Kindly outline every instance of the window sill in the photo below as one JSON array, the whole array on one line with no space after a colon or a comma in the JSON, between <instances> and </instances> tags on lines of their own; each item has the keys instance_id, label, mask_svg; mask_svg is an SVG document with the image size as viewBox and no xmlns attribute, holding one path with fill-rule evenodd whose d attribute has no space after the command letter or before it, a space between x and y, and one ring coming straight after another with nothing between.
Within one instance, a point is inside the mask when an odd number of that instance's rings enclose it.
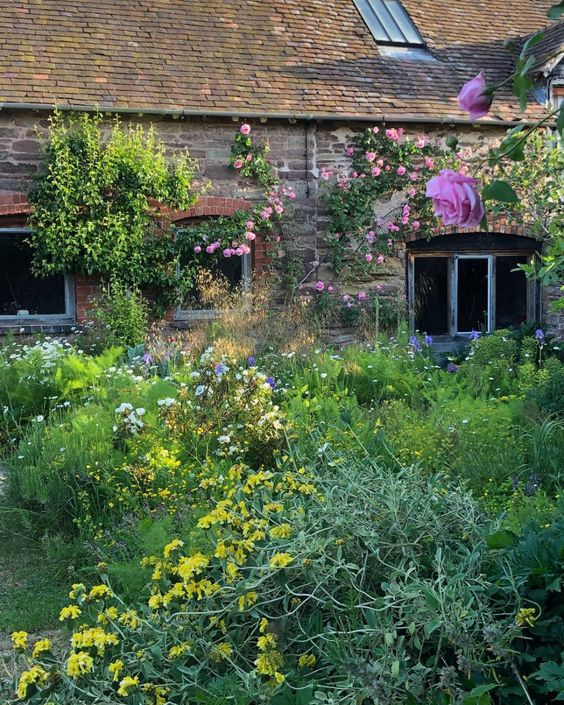
<instances>
[{"instance_id":1,"label":"window sill","mask_svg":"<svg viewBox=\"0 0 564 705\"><path fill-rule=\"evenodd\" d=\"M5 335L29 335L43 333L52 334L65 333L70 333L76 331L77 327L75 322L69 319L65 320L27 320L12 318L4 318L0 317L0 336Z\"/></svg>"}]
</instances>

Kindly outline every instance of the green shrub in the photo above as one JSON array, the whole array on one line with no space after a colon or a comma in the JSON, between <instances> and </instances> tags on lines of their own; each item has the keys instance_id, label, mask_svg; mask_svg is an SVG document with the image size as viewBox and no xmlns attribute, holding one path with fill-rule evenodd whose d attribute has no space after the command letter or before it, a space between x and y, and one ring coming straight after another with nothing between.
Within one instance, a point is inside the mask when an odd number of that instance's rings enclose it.
<instances>
[{"instance_id":1,"label":"green shrub","mask_svg":"<svg viewBox=\"0 0 564 705\"><path fill-rule=\"evenodd\" d=\"M104 286L98 299L95 311L95 316L106 329L108 333L108 340L109 344L133 347L143 342L147 333L148 323L148 308L147 303L138 288L114 280Z\"/></svg>"},{"instance_id":2,"label":"green shrub","mask_svg":"<svg viewBox=\"0 0 564 705\"><path fill-rule=\"evenodd\" d=\"M134 612L104 583L89 590L82 585L73 586L73 606L78 610L71 654L63 659L46 651L30 662L35 665L19 679L19 695L29 703L95 703L127 695L132 702L209 703L285 703L320 702L327 697L346 704L377 701L431 704L460 701L471 692L474 683L490 683L511 658L508 646L516 633L514 607L510 597L496 613L484 598L491 586L484 578L485 545L482 536L483 518L471 498L412 472L388 473L367 460L352 464L342 455L333 472L317 478L298 464L281 464L275 471L257 472L235 464L221 487L203 490L198 506L209 507L187 544L176 539L144 563L152 568L151 598Z\"/></svg>"}]
</instances>

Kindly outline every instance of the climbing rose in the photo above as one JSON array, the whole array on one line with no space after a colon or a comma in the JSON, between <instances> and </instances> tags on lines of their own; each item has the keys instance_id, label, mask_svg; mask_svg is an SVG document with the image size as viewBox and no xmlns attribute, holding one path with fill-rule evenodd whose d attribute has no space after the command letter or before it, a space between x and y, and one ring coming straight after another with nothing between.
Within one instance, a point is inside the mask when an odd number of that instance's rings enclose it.
<instances>
[{"instance_id":1,"label":"climbing rose","mask_svg":"<svg viewBox=\"0 0 564 705\"><path fill-rule=\"evenodd\" d=\"M488 114L492 101L492 96L484 93L486 89L486 82L481 71L477 76L464 84L458 96L459 108L469 113L470 120L475 120Z\"/></svg>"},{"instance_id":2,"label":"climbing rose","mask_svg":"<svg viewBox=\"0 0 564 705\"><path fill-rule=\"evenodd\" d=\"M481 198L475 187L476 180L449 169L442 169L439 174L428 181L426 189L426 196L433 199L434 211L435 216L442 218L444 225L455 225L466 228L479 225L485 213Z\"/></svg>"},{"instance_id":3,"label":"climbing rose","mask_svg":"<svg viewBox=\"0 0 564 705\"><path fill-rule=\"evenodd\" d=\"M315 289L319 291L323 291L325 287L325 285L323 281L317 281L315 285Z\"/></svg>"},{"instance_id":4,"label":"climbing rose","mask_svg":"<svg viewBox=\"0 0 564 705\"><path fill-rule=\"evenodd\" d=\"M243 160L240 159L236 159L233 164L233 167L236 169L240 169L242 168L244 163Z\"/></svg>"},{"instance_id":5,"label":"climbing rose","mask_svg":"<svg viewBox=\"0 0 564 705\"><path fill-rule=\"evenodd\" d=\"M240 132L244 135L248 135L251 131L251 127L249 124L245 123L243 124L242 124L240 128Z\"/></svg>"}]
</instances>

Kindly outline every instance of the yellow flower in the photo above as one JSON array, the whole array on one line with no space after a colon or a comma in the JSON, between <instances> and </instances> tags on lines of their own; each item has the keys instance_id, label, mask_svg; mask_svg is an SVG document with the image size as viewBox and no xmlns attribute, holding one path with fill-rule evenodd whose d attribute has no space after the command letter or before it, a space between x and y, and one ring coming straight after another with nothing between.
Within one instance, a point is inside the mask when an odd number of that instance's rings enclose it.
<instances>
[{"instance_id":1,"label":"yellow flower","mask_svg":"<svg viewBox=\"0 0 564 705\"><path fill-rule=\"evenodd\" d=\"M105 585L101 584L102 585L97 585L92 587L88 595L88 599L96 600L101 599L105 597L111 597L112 593L109 587Z\"/></svg>"},{"instance_id":2,"label":"yellow flower","mask_svg":"<svg viewBox=\"0 0 564 705\"><path fill-rule=\"evenodd\" d=\"M292 556L288 553L278 553L271 557L269 564L271 568L283 568L287 566L294 560Z\"/></svg>"},{"instance_id":3,"label":"yellow flower","mask_svg":"<svg viewBox=\"0 0 564 705\"><path fill-rule=\"evenodd\" d=\"M284 523L272 528L269 532L271 538L278 539L283 539L291 537L292 529L289 523Z\"/></svg>"},{"instance_id":4,"label":"yellow flower","mask_svg":"<svg viewBox=\"0 0 564 705\"><path fill-rule=\"evenodd\" d=\"M15 631L11 633L11 638L13 645L14 649L20 650L24 651L27 647L27 643L28 633L24 631Z\"/></svg>"},{"instance_id":5,"label":"yellow flower","mask_svg":"<svg viewBox=\"0 0 564 705\"><path fill-rule=\"evenodd\" d=\"M311 667L315 665L316 659L315 655L311 654L304 654L299 657L298 663L299 667Z\"/></svg>"},{"instance_id":6,"label":"yellow flower","mask_svg":"<svg viewBox=\"0 0 564 705\"><path fill-rule=\"evenodd\" d=\"M285 680L285 676L279 672L277 670L274 674L274 678L277 684L282 684Z\"/></svg>"},{"instance_id":7,"label":"yellow flower","mask_svg":"<svg viewBox=\"0 0 564 705\"><path fill-rule=\"evenodd\" d=\"M119 659L112 662L108 665L108 670L111 675L113 675L113 681L116 682L119 680L119 675L123 669L124 665L122 660Z\"/></svg>"},{"instance_id":8,"label":"yellow flower","mask_svg":"<svg viewBox=\"0 0 564 705\"><path fill-rule=\"evenodd\" d=\"M239 611L244 611L246 608L255 604L258 598L258 593L252 591L242 595L238 599L238 603Z\"/></svg>"},{"instance_id":9,"label":"yellow flower","mask_svg":"<svg viewBox=\"0 0 564 705\"><path fill-rule=\"evenodd\" d=\"M169 649L168 656L171 659L175 659L181 657L184 653L190 649L190 645L188 642L184 642L173 646Z\"/></svg>"},{"instance_id":10,"label":"yellow flower","mask_svg":"<svg viewBox=\"0 0 564 705\"><path fill-rule=\"evenodd\" d=\"M192 577L201 573L209 564L209 559L201 553L197 553L189 557L182 557L179 561L175 572L185 581L192 579Z\"/></svg>"},{"instance_id":11,"label":"yellow flower","mask_svg":"<svg viewBox=\"0 0 564 705\"><path fill-rule=\"evenodd\" d=\"M99 655L103 655L107 645L116 645L120 642L118 638L115 634L106 632L100 627L94 627L85 629L72 635L71 641L73 648L88 648L95 647Z\"/></svg>"},{"instance_id":12,"label":"yellow flower","mask_svg":"<svg viewBox=\"0 0 564 705\"><path fill-rule=\"evenodd\" d=\"M138 615L136 611L131 609L119 615L118 622L135 630L138 625L140 621Z\"/></svg>"},{"instance_id":13,"label":"yellow flower","mask_svg":"<svg viewBox=\"0 0 564 705\"><path fill-rule=\"evenodd\" d=\"M27 693L29 685L43 685L46 683L49 673L39 665L35 665L21 674L18 684L16 693L18 697L23 700L27 697Z\"/></svg>"},{"instance_id":14,"label":"yellow flower","mask_svg":"<svg viewBox=\"0 0 564 705\"><path fill-rule=\"evenodd\" d=\"M93 658L85 652L81 651L76 653L71 653L67 662L67 675L72 678L75 679L92 671L93 669Z\"/></svg>"},{"instance_id":15,"label":"yellow flower","mask_svg":"<svg viewBox=\"0 0 564 705\"><path fill-rule=\"evenodd\" d=\"M516 616L516 625L520 627L532 627L538 616L536 612L535 608L523 608L519 610Z\"/></svg>"},{"instance_id":16,"label":"yellow flower","mask_svg":"<svg viewBox=\"0 0 564 705\"><path fill-rule=\"evenodd\" d=\"M174 539L164 547L163 553L164 557L168 559L173 551L179 548L183 547L184 543L181 539Z\"/></svg>"},{"instance_id":17,"label":"yellow flower","mask_svg":"<svg viewBox=\"0 0 564 705\"><path fill-rule=\"evenodd\" d=\"M209 657L214 661L218 662L231 657L233 650L231 646L225 642L215 645Z\"/></svg>"},{"instance_id":18,"label":"yellow flower","mask_svg":"<svg viewBox=\"0 0 564 705\"><path fill-rule=\"evenodd\" d=\"M127 697L130 689L137 687L139 684L139 678L137 677L125 676L121 681L117 693L123 697Z\"/></svg>"},{"instance_id":19,"label":"yellow flower","mask_svg":"<svg viewBox=\"0 0 564 705\"><path fill-rule=\"evenodd\" d=\"M47 652L51 650L51 643L49 639L41 639L35 643L32 655L35 658L39 657L42 653Z\"/></svg>"},{"instance_id":20,"label":"yellow flower","mask_svg":"<svg viewBox=\"0 0 564 705\"><path fill-rule=\"evenodd\" d=\"M69 598L72 599L77 599L78 596L86 591L85 585L82 583L76 583L71 585L71 590L69 593Z\"/></svg>"},{"instance_id":21,"label":"yellow flower","mask_svg":"<svg viewBox=\"0 0 564 705\"><path fill-rule=\"evenodd\" d=\"M163 596L158 593L151 596L148 601L148 606L153 610L155 610L159 608L159 607L163 602Z\"/></svg>"},{"instance_id":22,"label":"yellow flower","mask_svg":"<svg viewBox=\"0 0 564 705\"><path fill-rule=\"evenodd\" d=\"M260 622L259 627L260 634L261 633L265 633L269 625L269 621L265 618L263 617Z\"/></svg>"}]
</instances>

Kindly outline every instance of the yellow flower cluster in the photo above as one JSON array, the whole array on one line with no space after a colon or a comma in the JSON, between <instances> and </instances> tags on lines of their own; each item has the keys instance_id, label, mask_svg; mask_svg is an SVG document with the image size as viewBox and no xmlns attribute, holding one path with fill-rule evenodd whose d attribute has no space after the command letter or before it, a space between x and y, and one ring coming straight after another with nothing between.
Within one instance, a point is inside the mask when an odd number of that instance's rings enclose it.
<instances>
[{"instance_id":1,"label":"yellow flower cluster","mask_svg":"<svg viewBox=\"0 0 564 705\"><path fill-rule=\"evenodd\" d=\"M27 643L28 633L24 631L15 631L11 633L11 638L14 649L20 650L24 651L27 647Z\"/></svg>"},{"instance_id":2,"label":"yellow flower cluster","mask_svg":"<svg viewBox=\"0 0 564 705\"><path fill-rule=\"evenodd\" d=\"M133 677L129 676L125 676L120 682L118 690L118 695L126 698L129 694L129 690L139 687L139 679L137 676Z\"/></svg>"},{"instance_id":3,"label":"yellow flower cluster","mask_svg":"<svg viewBox=\"0 0 564 705\"><path fill-rule=\"evenodd\" d=\"M102 656L107 646L117 645L119 641L118 637L112 633L108 633L100 627L93 627L73 634L71 640L72 648L79 649L95 647L99 656Z\"/></svg>"},{"instance_id":4,"label":"yellow flower cluster","mask_svg":"<svg viewBox=\"0 0 564 705\"><path fill-rule=\"evenodd\" d=\"M87 653L83 651L71 653L67 662L67 675L72 678L76 679L92 671L94 663L93 658Z\"/></svg>"},{"instance_id":5,"label":"yellow flower cluster","mask_svg":"<svg viewBox=\"0 0 564 705\"><path fill-rule=\"evenodd\" d=\"M521 608L517 614L515 621L517 626L522 627L532 627L538 617L535 608Z\"/></svg>"},{"instance_id":6,"label":"yellow flower cluster","mask_svg":"<svg viewBox=\"0 0 564 705\"><path fill-rule=\"evenodd\" d=\"M258 639L257 646L259 653L254 663L258 674L267 676L272 679L277 684L284 683L285 677L280 671L282 669L284 662L282 654L278 651L278 637L273 633L267 631L269 625L267 620L263 618L259 628L262 634Z\"/></svg>"},{"instance_id":7,"label":"yellow flower cluster","mask_svg":"<svg viewBox=\"0 0 564 705\"><path fill-rule=\"evenodd\" d=\"M47 683L49 674L44 668L38 665L35 665L22 673L19 679L16 693L18 697L23 700L27 697L29 686L42 686Z\"/></svg>"}]
</instances>

